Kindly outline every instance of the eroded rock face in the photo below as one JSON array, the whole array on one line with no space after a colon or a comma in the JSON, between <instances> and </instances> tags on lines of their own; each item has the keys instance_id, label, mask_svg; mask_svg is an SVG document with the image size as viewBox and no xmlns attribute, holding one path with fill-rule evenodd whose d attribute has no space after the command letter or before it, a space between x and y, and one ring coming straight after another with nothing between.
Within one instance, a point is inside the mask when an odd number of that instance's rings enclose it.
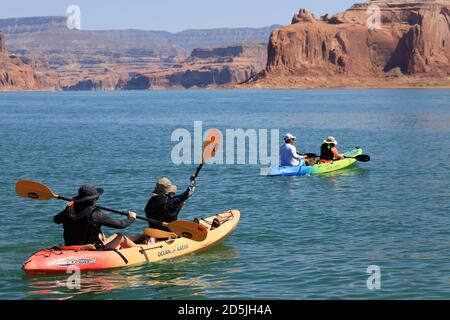
<instances>
[{"instance_id":1,"label":"eroded rock face","mask_svg":"<svg viewBox=\"0 0 450 320\"><path fill-rule=\"evenodd\" d=\"M52 72L41 71L33 69L31 59L24 59L21 57L14 55L9 55L6 51L4 44L4 37L2 33L0 33L0 91L13 90L33 90L56 89L56 75L51 73ZM28 61L31 64L27 64Z\"/></svg>"},{"instance_id":2,"label":"eroded rock face","mask_svg":"<svg viewBox=\"0 0 450 320\"><path fill-rule=\"evenodd\" d=\"M279 78L283 76L302 77L320 76L324 78L334 77L371 78L382 78L391 75L393 70L400 70L404 76L450 76L450 0L425 0L385 1L377 0L366 3L356 4L346 11L333 17L324 16L317 20L303 9L294 17L293 24L273 31L269 43L267 68L258 78L258 80ZM373 4L379 7L381 15L380 29L368 27L374 24L367 24L373 12Z\"/></svg>"},{"instance_id":3,"label":"eroded rock face","mask_svg":"<svg viewBox=\"0 0 450 320\"><path fill-rule=\"evenodd\" d=\"M254 76L264 69L267 61L267 44L247 44L233 46L208 48L194 49L190 57L185 61L173 67L166 69L144 74L137 74L133 76L125 83L118 86L122 89L182 88L186 89L193 88L203 88L211 86L218 86L233 83L240 83L245 81Z\"/></svg>"},{"instance_id":4,"label":"eroded rock face","mask_svg":"<svg viewBox=\"0 0 450 320\"><path fill-rule=\"evenodd\" d=\"M3 34L1 32L0 35L0 53L6 52L5 51L5 39Z\"/></svg>"},{"instance_id":5,"label":"eroded rock face","mask_svg":"<svg viewBox=\"0 0 450 320\"><path fill-rule=\"evenodd\" d=\"M44 58L48 61L48 69L57 74L61 90L113 90L117 88L144 89L150 86L148 75L162 71L168 74L174 72L178 65L185 65L195 58L203 64L207 61L210 66L213 60L219 61L218 56L226 57L225 62L230 58L239 60L242 53L234 44L260 42L267 42L271 31L279 25L262 28L231 28L204 30L190 30L174 33L159 31L127 30L94 31L84 30L67 30L65 17L27 17L29 18L0 19L0 29L7 35L9 51L21 56ZM194 72L188 76L191 80L183 83L194 83L196 78L201 79L201 85L208 82L203 70L201 76ZM212 51L205 49L197 49L190 55L193 48L213 47L217 47ZM223 79L226 72L219 72L219 79ZM267 61L264 61L262 71ZM192 66L192 71L198 67ZM176 71L183 73L182 69ZM173 81L167 80L169 84Z\"/></svg>"}]
</instances>

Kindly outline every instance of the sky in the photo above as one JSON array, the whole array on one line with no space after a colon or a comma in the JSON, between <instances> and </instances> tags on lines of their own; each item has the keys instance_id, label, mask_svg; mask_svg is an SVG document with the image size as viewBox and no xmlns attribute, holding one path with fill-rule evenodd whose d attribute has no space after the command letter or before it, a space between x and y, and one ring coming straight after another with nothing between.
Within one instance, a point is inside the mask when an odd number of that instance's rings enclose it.
<instances>
[{"instance_id":1,"label":"sky","mask_svg":"<svg viewBox=\"0 0 450 320\"><path fill-rule=\"evenodd\" d=\"M69 5L78 5L81 10L81 29L88 30L128 29L161 30L175 32L188 29L205 29L221 27L262 27L277 24L289 24L293 15L301 8L305 8L314 12L317 17L326 13L333 14L340 12L350 7L354 2L365 2L365 0L214 0L55 0L0 0L0 18L8 18L38 16L58 16L67 15L66 10Z\"/></svg>"}]
</instances>

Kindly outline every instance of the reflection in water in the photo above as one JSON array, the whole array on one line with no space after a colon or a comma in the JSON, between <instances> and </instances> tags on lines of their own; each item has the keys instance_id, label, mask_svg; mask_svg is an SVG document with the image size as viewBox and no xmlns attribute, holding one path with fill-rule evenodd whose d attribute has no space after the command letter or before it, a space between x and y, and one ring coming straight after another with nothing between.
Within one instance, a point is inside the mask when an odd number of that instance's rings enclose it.
<instances>
[{"instance_id":1,"label":"reflection in water","mask_svg":"<svg viewBox=\"0 0 450 320\"><path fill-rule=\"evenodd\" d=\"M58 300L75 299L86 299L99 298L99 295L106 295L111 292L127 288L141 288L149 291L150 296L162 291L175 290L181 287L184 296L205 296L208 289L220 286L220 283L226 279L227 272L239 256L235 248L227 245L221 245L204 253L187 256L176 259L126 268L117 269L105 272L87 273L81 275L81 289L68 289L68 275L42 276L24 276L30 290L26 293L29 299L54 299ZM239 268L234 268L232 272L239 272ZM208 264L207 270L203 267ZM209 281L210 277L215 281Z\"/></svg>"},{"instance_id":2,"label":"reflection in water","mask_svg":"<svg viewBox=\"0 0 450 320\"><path fill-rule=\"evenodd\" d=\"M315 178L319 178L329 183L330 186L336 191L342 191L338 177L340 176L345 177L349 177L361 175L368 172L366 168L355 165L350 167L346 168L340 170L322 174L315 176L298 176L282 177L283 181L282 187L285 194L289 195L289 198L294 199L298 197L298 191L302 184L308 184L308 179Z\"/></svg>"},{"instance_id":3,"label":"reflection in water","mask_svg":"<svg viewBox=\"0 0 450 320\"><path fill-rule=\"evenodd\" d=\"M330 186L331 187L336 191L343 191L341 187L340 180L336 177L350 177L364 174L365 173L369 171L367 169L356 165L356 167L354 164L354 166L336 171L323 174L322 173L319 177L324 180L327 181Z\"/></svg>"}]
</instances>

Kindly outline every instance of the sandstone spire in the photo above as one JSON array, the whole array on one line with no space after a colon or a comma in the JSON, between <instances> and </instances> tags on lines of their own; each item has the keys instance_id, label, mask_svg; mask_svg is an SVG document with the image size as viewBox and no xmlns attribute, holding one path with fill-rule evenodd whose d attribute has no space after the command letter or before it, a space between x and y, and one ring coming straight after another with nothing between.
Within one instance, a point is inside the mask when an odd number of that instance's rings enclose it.
<instances>
[{"instance_id":1,"label":"sandstone spire","mask_svg":"<svg viewBox=\"0 0 450 320\"><path fill-rule=\"evenodd\" d=\"M4 52L5 50L5 45L4 36L2 32L0 32L0 53Z\"/></svg>"}]
</instances>

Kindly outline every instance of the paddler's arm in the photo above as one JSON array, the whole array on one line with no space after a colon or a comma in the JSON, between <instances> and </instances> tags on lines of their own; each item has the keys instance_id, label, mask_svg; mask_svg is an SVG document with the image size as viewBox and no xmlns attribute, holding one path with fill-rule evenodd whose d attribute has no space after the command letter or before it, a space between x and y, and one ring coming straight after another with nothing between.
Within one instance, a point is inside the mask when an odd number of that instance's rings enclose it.
<instances>
[{"instance_id":1,"label":"paddler's arm","mask_svg":"<svg viewBox=\"0 0 450 320\"><path fill-rule=\"evenodd\" d=\"M179 211L184 204L185 201L192 196L195 191L196 184L196 180L192 177L191 176L191 181L185 192L181 194L173 196L174 197L169 197L166 207L167 211L172 215L177 215Z\"/></svg>"},{"instance_id":2,"label":"paddler's arm","mask_svg":"<svg viewBox=\"0 0 450 320\"><path fill-rule=\"evenodd\" d=\"M301 155L300 155L299 151L298 153L295 147L293 146L292 146L289 148L291 152L293 158L300 160L302 160L306 157Z\"/></svg>"},{"instance_id":3,"label":"paddler's arm","mask_svg":"<svg viewBox=\"0 0 450 320\"><path fill-rule=\"evenodd\" d=\"M61 224L63 223L66 212L66 210L64 210L58 213L58 214L54 216L53 221L56 224Z\"/></svg>"},{"instance_id":4,"label":"paddler's arm","mask_svg":"<svg viewBox=\"0 0 450 320\"><path fill-rule=\"evenodd\" d=\"M95 224L99 225L116 229L124 229L126 228L133 223L136 219L136 214L133 212L129 212L129 214L128 218L118 221L106 215L102 212L98 210L97 210L92 213L92 219Z\"/></svg>"},{"instance_id":5,"label":"paddler's arm","mask_svg":"<svg viewBox=\"0 0 450 320\"><path fill-rule=\"evenodd\" d=\"M179 195L174 197L178 201L184 202L185 201L192 196L195 191L196 184L196 180L192 177L189 185L186 190L186 191Z\"/></svg>"},{"instance_id":6,"label":"paddler's arm","mask_svg":"<svg viewBox=\"0 0 450 320\"><path fill-rule=\"evenodd\" d=\"M345 155L341 154L340 155L336 147L332 147L334 148L331 148L331 150L333 153L335 158L338 159L345 159Z\"/></svg>"}]
</instances>

